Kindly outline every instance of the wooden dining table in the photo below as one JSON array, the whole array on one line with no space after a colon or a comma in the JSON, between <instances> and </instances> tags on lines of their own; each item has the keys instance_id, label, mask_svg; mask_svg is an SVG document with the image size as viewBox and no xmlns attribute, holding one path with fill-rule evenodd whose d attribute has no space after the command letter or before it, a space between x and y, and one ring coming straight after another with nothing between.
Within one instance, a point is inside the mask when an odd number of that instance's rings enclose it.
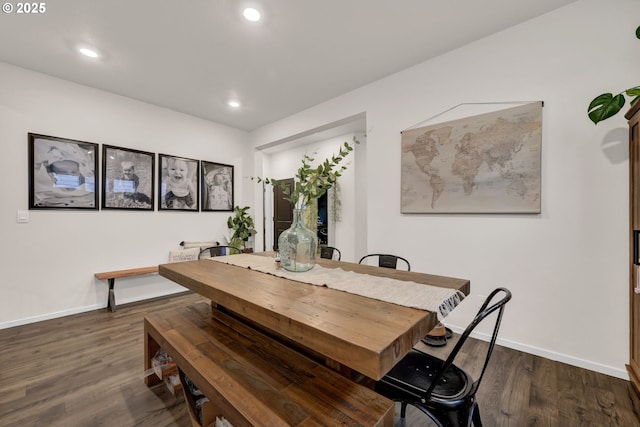
<instances>
[{"instance_id":1,"label":"wooden dining table","mask_svg":"<svg viewBox=\"0 0 640 427\"><path fill-rule=\"evenodd\" d=\"M357 373L375 381L381 379L437 322L436 313L403 306L325 287L312 285L246 268L205 259L202 260L159 265L159 274L211 300L212 306L234 314L248 323L276 337L298 351L323 359L327 365L352 377ZM324 268L339 268L348 271L458 290L467 295L471 289L469 280L357 264L348 262L320 259L316 262ZM274 256L270 253L258 253L253 256Z\"/></svg>"}]
</instances>

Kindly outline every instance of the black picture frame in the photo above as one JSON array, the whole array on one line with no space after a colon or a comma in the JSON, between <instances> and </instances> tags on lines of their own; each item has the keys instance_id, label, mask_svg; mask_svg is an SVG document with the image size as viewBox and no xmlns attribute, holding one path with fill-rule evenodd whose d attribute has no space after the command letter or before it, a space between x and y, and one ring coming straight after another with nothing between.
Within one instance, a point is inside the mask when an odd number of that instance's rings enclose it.
<instances>
[{"instance_id":1,"label":"black picture frame","mask_svg":"<svg viewBox=\"0 0 640 427\"><path fill-rule=\"evenodd\" d=\"M99 209L98 200L99 181L98 170L98 144L94 143L34 133L28 133L29 181L29 209L82 209L95 210Z\"/></svg>"},{"instance_id":2,"label":"black picture frame","mask_svg":"<svg viewBox=\"0 0 640 427\"><path fill-rule=\"evenodd\" d=\"M155 153L108 145L102 145L102 178L101 205L102 209L118 209L152 211L155 207L154 202Z\"/></svg>"},{"instance_id":3,"label":"black picture frame","mask_svg":"<svg viewBox=\"0 0 640 427\"><path fill-rule=\"evenodd\" d=\"M199 212L199 162L198 160L164 154L159 154L158 167L158 211L165 211L170 210L177 211L188 211Z\"/></svg>"},{"instance_id":4,"label":"black picture frame","mask_svg":"<svg viewBox=\"0 0 640 427\"><path fill-rule=\"evenodd\" d=\"M201 211L233 211L234 203L234 166L232 165L218 163L205 161L200 161L201 169L200 173L201 179Z\"/></svg>"}]
</instances>

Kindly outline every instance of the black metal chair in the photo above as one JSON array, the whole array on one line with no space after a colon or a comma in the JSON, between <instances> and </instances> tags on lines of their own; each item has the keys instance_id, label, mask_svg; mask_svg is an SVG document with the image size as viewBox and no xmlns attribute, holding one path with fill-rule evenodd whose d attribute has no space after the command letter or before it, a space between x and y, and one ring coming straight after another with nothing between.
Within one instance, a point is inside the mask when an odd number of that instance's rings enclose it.
<instances>
[{"instance_id":1,"label":"black metal chair","mask_svg":"<svg viewBox=\"0 0 640 427\"><path fill-rule=\"evenodd\" d=\"M375 385L376 391L390 399L401 402L401 418L405 417L407 404L417 407L439 426L481 426L480 414L476 394L494 348L506 303L511 299L511 292L504 288L497 288L486 299L473 320L465 330L445 361L416 349L412 350L379 381ZM482 369L476 381L472 377L453 363L460 350L473 330L494 311L498 311ZM504 294L496 302L489 306L498 294Z\"/></svg>"},{"instance_id":2,"label":"black metal chair","mask_svg":"<svg viewBox=\"0 0 640 427\"><path fill-rule=\"evenodd\" d=\"M341 260L341 253L337 248L329 246L324 245L320 245L320 257L326 259L332 259Z\"/></svg>"},{"instance_id":3,"label":"black metal chair","mask_svg":"<svg viewBox=\"0 0 640 427\"><path fill-rule=\"evenodd\" d=\"M205 248L200 251L198 259L208 258L220 256L230 255L242 253L241 249L233 246L223 245L218 245Z\"/></svg>"},{"instance_id":4,"label":"black metal chair","mask_svg":"<svg viewBox=\"0 0 640 427\"><path fill-rule=\"evenodd\" d=\"M397 264L399 260L405 263L408 272L410 269L410 264L408 260L402 257L394 255L386 254L368 254L360 259L359 264L362 264L365 259L372 257L378 257L378 266L388 268L397 269Z\"/></svg>"}]
</instances>

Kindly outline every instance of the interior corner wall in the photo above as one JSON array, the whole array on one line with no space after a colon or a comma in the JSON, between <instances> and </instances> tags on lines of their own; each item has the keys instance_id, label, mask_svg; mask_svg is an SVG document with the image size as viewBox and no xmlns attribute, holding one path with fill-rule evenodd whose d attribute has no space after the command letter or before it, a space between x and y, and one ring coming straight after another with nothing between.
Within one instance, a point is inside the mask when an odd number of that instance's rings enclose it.
<instances>
[{"instance_id":1,"label":"interior corner wall","mask_svg":"<svg viewBox=\"0 0 640 427\"><path fill-rule=\"evenodd\" d=\"M587 107L592 98L604 92L617 92L638 84L640 42L634 36L640 14L640 2L633 0L582 0L425 62L252 132L252 143L259 146L366 110L367 124L367 160L366 181L355 184L367 188L367 251L396 253L411 259L412 270L470 279L472 295L466 311L477 307L475 298L503 285L514 293L502 324L499 343L535 354L623 378L629 353L628 212L628 131L622 114L596 126L587 119ZM510 214L400 214L400 132L461 103L527 101L544 100L542 143L542 214ZM458 328L465 326L465 316L453 316L447 323Z\"/></svg>"},{"instance_id":2,"label":"interior corner wall","mask_svg":"<svg viewBox=\"0 0 640 427\"><path fill-rule=\"evenodd\" d=\"M234 165L236 204L246 203L247 194L241 178L254 166L248 145L248 133L144 103L23 69L0 62L0 138L2 149L0 168L4 188L0 210L1 234L4 242L0 250L0 328L106 307L108 284L93 278L96 272L155 265L167 262L170 250L177 249L182 240L218 240L227 233L226 220L231 212L198 212L99 210L29 210L29 223L16 223L17 210L28 210L28 132L97 143L109 145ZM178 292L186 289L156 275L116 280L116 301L122 303Z\"/></svg>"}]
</instances>

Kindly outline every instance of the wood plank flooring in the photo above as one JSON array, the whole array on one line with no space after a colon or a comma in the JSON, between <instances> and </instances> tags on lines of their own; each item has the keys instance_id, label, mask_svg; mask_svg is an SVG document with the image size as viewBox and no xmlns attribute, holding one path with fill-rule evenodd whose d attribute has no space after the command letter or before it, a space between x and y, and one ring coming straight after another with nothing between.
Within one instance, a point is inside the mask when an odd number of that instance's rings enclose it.
<instances>
[{"instance_id":1,"label":"wood plank flooring","mask_svg":"<svg viewBox=\"0 0 640 427\"><path fill-rule=\"evenodd\" d=\"M163 384L150 389L143 383L143 318L146 313L171 307L190 304L204 300L199 295L188 293L119 307L115 313L100 310L8 329L0 330L0 426L63 426L67 427L102 426L165 426L190 427L182 396L173 396ZM486 427L501 426L581 426L609 426L640 427L640 422L633 412L626 381L497 346L478 395L483 423ZM396 426L431 426L423 414L410 407L405 420L396 419ZM473 357L486 343L474 340L462 356L461 363L470 362L471 370L479 368ZM439 349L427 348L432 352L447 352L451 344Z\"/></svg>"}]
</instances>

